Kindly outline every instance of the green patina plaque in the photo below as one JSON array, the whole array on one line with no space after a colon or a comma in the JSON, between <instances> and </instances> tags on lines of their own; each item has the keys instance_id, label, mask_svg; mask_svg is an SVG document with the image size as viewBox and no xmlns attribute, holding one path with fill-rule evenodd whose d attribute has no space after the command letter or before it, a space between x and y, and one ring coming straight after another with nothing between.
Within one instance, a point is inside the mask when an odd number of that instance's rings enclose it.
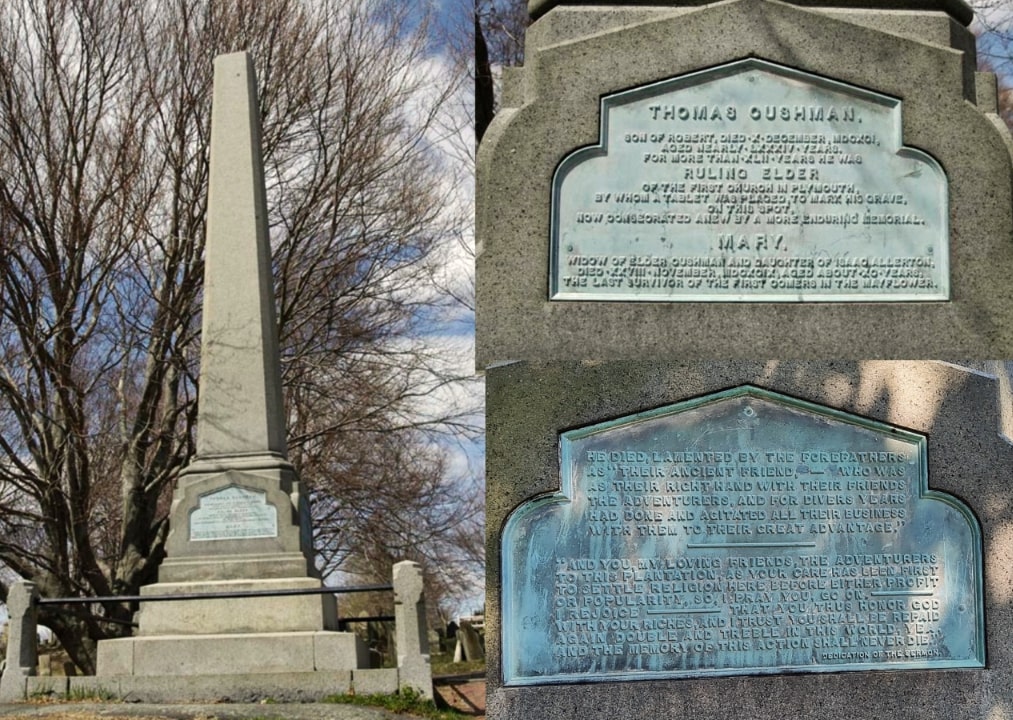
<instances>
[{"instance_id":1,"label":"green patina plaque","mask_svg":"<svg viewBox=\"0 0 1013 720\"><path fill-rule=\"evenodd\" d=\"M905 430L747 386L561 435L561 491L526 502L511 515L503 531L503 672L506 685L775 673L984 667L980 529L974 515L957 498L928 489L925 437Z\"/></svg>"},{"instance_id":2,"label":"green patina plaque","mask_svg":"<svg viewBox=\"0 0 1013 720\"><path fill-rule=\"evenodd\" d=\"M949 231L947 178L935 159L902 143L901 100L800 70L752 58L634 88L602 98L600 144L575 151L559 164L552 187L550 298L556 300L747 302L933 301L949 299Z\"/></svg>"},{"instance_id":3,"label":"green patina plaque","mask_svg":"<svg viewBox=\"0 0 1013 720\"><path fill-rule=\"evenodd\" d=\"M198 506L191 511L189 517L190 541L241 540L278 537L277 509L269 503L265 492L236 485L230 485L205 494L200 497Z\"/></svg>"}]
</instances>

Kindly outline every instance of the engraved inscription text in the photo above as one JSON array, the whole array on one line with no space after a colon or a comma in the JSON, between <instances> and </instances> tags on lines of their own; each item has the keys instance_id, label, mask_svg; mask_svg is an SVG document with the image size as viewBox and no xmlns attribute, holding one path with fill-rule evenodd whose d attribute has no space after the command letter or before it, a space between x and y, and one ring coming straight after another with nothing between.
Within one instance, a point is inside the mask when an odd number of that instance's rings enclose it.
<instances>
[{"instance_id":1,"label":"engraved inscription text","mask_svg":"<svg viewBox=\"0 0 1013 720\"><path fill-rule=\"evenodd\" d=\"M579 150L562 162L554 182L552 228L552 298L561 299L758 301L935 300L948 298L948 227L946 178L938 164L925 153L902 146L899 100L758 60L747 60L604 98L601 146Z\"/></svg>"}]
</instances>

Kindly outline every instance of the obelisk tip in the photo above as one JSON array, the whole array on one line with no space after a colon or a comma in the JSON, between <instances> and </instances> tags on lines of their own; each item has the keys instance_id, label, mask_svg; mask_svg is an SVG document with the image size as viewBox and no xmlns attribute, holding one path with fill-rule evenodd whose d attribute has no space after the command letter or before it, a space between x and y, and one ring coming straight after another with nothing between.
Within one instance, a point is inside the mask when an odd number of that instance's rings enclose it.
<instances>
[{"instance_id":1,"label":"obelisk tip","mask_svg":"<svg viewBox=\"0 0 1013 720\"><path fill-rule=\"evenodd\" d=\"M216 73L221 72L252 72L252 58L247 51L239 51L237 52L229 53L216 56L214 60L214 65Z\"/></svg>"}]
</instances>

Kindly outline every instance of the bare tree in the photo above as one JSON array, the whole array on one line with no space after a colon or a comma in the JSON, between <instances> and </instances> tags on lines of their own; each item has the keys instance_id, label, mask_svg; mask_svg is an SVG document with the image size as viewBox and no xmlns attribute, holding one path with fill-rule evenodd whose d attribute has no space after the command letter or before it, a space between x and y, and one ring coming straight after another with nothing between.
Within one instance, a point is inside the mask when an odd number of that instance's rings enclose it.
<instances>
[{"instance_id":1,"label":"bare tree","mask_svg":"<svg viewBox=\"0 0 1013 720\"><path fill-rule=\"evenodd\" d=\"M1013 8L1008 0L974 0L971 4L975 12L975 20L972 27L978 38L978 63L1004 76L1008 75L1013 65Z\"/></svg>"},{"instance_id":2,"label":"bare tree","mask_svg":"<svg viewBox=\"0 0 1013 720\"><path fill-rule=\"evenodd\" d=\"M459 381L425 336L455 299L433 282L445 245L459 230L447 212L446 161L433 140L439 116L461 79L418 72L427 62L427 26L395 0L166 0L16 0L0 11L0 562L51 596L124 594L154 580L167 529L167 502L175 477L193 452L212 63L215 54L248 48L255 56L260 87L272 236L293 460L318 497L340 499L381 478L396 485L410 468L453 499L433 435L472 429L468 406L450 404L424 412L420 402ZM54 614L44 617L82 670L94 670L94 641L124 632L101 618L125 620L130 609L114 603L78 615ZM357 524L324 547L333 558L347 556L347 547L386 539L357 533ZM385 508L376 494L358 494L355 509L363 518ZM417 445L435 460L416 466L410 449ZM400 501L424 506L434 495L403 494ZM380 477L359 458L388 460ZM329 516L334 505L321 501L320 514Z\"/></svg>"},{"instance_id":3,"label":"bare tree","mask_svg":"<svg viewBox=\"0 0 1013 720\"><path fill-rule=\"evenodd\" d=\"M530 20L527 10L527 0L476 0L474 25L475 39L475 70L476 138L479 142L495 114L498 105L495 80L496 70L505 67L519 66L523 63L524 41L526 30Z\"/></svg>"},{"instance_id":4,"label":"bare tree","mask_svg":"<svg viewBox=\"0 0 1013 720\"><path fill-rule=\"evenodd\" d=\"M975 20L972 27L977 37L978 65L980 70L995 72L998 78L998 104L999 114L1008 127L1013 128L1013 81L1010 74L1013 69L1013 5L1007 0L978 0L971 5L975 10Z\"/></svg>"}]
</instances>

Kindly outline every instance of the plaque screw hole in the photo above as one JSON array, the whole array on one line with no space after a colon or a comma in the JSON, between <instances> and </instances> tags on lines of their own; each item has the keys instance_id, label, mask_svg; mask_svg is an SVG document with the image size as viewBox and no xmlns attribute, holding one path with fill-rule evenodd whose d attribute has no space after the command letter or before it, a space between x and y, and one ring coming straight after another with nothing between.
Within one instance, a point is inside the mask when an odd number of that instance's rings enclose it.
<instances>
[{"instance_id":1,"label":"plaque screw hole","mask_svg":"<svg viewBox=\"0 0 1013 720\"><path fill-rule=\"evenodd\" d=\"M743 411L744 416L752 418L756 416L756 411L751 407L746 407Z\"/></svg>"}]
</instances>

